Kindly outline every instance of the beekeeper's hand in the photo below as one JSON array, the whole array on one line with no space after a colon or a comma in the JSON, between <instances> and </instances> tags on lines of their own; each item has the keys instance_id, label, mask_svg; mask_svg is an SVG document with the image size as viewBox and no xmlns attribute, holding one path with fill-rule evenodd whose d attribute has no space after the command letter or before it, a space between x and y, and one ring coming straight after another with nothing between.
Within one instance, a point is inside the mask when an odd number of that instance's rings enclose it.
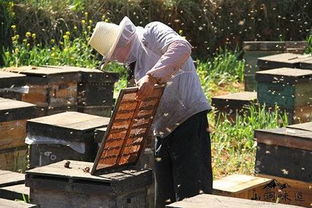
<instances>
[{"instance_id":1,"label":"beekeeper's hand","mask_svg":"<svg viewBox=\"0 0 312 208\"><path fill-rule=\"evenodd\" d=\"M153 77L149 75L146 75L140 79L137 83L138 89L137 98L138 100L142 100L147 97L151 96L152 93L154 88L155 84L157 84L157 80Z\"/></svg>"}]
</instances>

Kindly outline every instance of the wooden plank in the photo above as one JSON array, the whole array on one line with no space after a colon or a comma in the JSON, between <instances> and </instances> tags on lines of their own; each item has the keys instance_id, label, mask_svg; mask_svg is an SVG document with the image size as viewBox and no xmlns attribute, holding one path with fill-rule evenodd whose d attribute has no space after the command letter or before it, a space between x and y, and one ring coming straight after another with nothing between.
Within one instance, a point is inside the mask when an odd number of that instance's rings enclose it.
<instances>
[{"instance_id":1,"label":"wooden plank","mask_svg":"<svg viewBox=\"0 0 312 208\"><path fill-rule=\"evenodd\" d=\"M20 184L24 184L25 180L25 175L21 173L14 172L5 170L0 170L0 187L4 187L14 185Z\"/></svg>"},{"instance_id":2,"label":"wooden plank","mask_svg":"<svg viewBox=\"0 0 312 208\"><path fill-rule=\"evenodd\" d=\"M300 68L305 69L312 69L312 58L307 60L301 61L300 61L299 65L300 63Z\"/></svg>"},{"instance_id":3,"label":"wooden plank","mask_svg":"<svg viewBox=\"0 0 312 208\"><path fill-rule=\"evenodd\" d=\"M132 134L144 134L143 138L147 138L152 121L157 109L158 104L162 95L164 87L156 87L151 95L152 99L148 98L142 101L136 99L137 88L130 88L122 90L121 91L116 104L112 117L105 133L105 137L98 152L94 165L91 172L93 174L97 171L106 169L106 170L128 165L135 164L139 157L140 153L143 149L144 139L143 139L138 143L133 140L129 137ZM123 143L119 148L115 147L114 148L110 147L111 143L105 141L109 138L111 138L111 134L119 133L123 131L126 132L118 137L122 136ZM131 114L128 120L124 119L119 125L117 121L121 119L116 119L116 115L118 115L120 111L127 111L128 114ZM146 119L137 119L142 111L146 112L149 111L149 118L147 115ZM132 147L126 147L126 144L132 145ZM140 126L144 124L148 124L145 126ZM124 153L126 156L122 157ZM131 152L131 156L128 154ZM118 156L114 157L111 156Z\"/></svg>"},{"instance_id":4,"label":"wooden plank","mask_svg":"<svg viewBox=\"0 0 312 208\"><path fill-rule=\"evenodd\" d=\"M312 132L312 122L308 122L304 123L296 124L292 125L288 125L287 128L291 129L295 129L307 131Z\"/></svg>"},{"instance_id":5,"label":"wooden plank","mask_svg":"<svg viewBox=\"0 0 312 208\"><path fill-rule=\"evenodd\" d=\"M220 196L208 194L200 194L198 195L193 197L187 198L181 201L170 204L165 207L170 208L208 208L206 207L213 208L229 207L234 208L248 208L255 207L260 208L265 207L286 208L294 208L299 206L288 205L259 201L251 200L235 198L231 197Z\"/></svg>"},{"instance_id":6,"label":"wooden plank","mask_svg":"<svg viewBox=\"0 0 312 208\"><path fill-rule=\"evenodd\" d=\"M0 208L38 208L38 206L33 204L29 204L21 201L14 201L5 199L1 199L0 197Z\"/></svg>"},{"instance_id":7,"label":"wooden plank","mask_svg":"<svg viewBox=\"0 0 312 208\"><path fill-rule=\"evenodd\" d=\"M305 150L312 151L312 132L297 129L285 128L275 128L277 129L256 130L255 131L254 136L258 143L261 143L269 145L275 145L287 147L291 148L295 148Z\"/></svg>"}]
</instances>

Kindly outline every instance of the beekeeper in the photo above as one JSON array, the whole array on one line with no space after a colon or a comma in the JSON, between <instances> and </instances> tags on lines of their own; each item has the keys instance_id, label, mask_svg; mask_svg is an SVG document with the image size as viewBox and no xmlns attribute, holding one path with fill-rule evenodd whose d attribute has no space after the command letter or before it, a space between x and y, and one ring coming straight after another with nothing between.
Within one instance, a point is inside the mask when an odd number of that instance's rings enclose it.
<instances>
[{"instance_id":1,"label":"beekeeper","mask_svg":"<svg viewBox=\"0 0 312 208\"><path fill-rule=\"evenodd\" d=\"M104 66L110 61L116 61L128 65L134 66L134 78L139 89L138 94L138 99L142 99L151 94L154 84L167 84L160 102L152 127L156 139L155 146L156 207L163 207L167 204L202 193L211 193L212 187L211 148L208 128L207 113L211 108L202 90L193 61L191 57L191 44L168 26L160 22L151 22L144 27L136 27L127 16L118 25L104 22L98 22L90 39L89 44L103 56Z\"/></svg>"}]
</instances>

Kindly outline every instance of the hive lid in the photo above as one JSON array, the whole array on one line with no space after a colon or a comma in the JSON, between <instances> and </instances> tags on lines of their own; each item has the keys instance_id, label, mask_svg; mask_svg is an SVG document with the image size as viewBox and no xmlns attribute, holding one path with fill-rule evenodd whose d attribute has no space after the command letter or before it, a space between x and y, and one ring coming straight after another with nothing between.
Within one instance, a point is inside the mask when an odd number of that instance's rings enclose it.
<instances>
[{"instance_id":1,"label":"hive lid","mask_svg":"<svg viewBox=\"0 0 312 208\"><path fill-rule=\"evenodd\" d=\"M109 122L110 118L92 115L78 112L62 112L64 113L53 114L55 115L46 116L28 120L27 125L28 133L33 136L37 135L38 136L44 136L59 139L69 140L74 141L84 141L85 137L91 136L93 140L94 129L101 127L107 126Z\"/></svg>"},{"instance_id":2,"label":"hive lid","mask_svg":"<svg viewBox=\"0 0 312 208\"><path fill-rule=\"evenodd\" d=\"M259 81L264 82L283 83L291 83L309 80L311 80L312 76L312 70L303 70L301 69L289 68L284 67L282 68L273 69L261 71L256 72L256 80Z\"/></svg>"},{"instance_id":3,"label":"hive lid","mask_svg":"<svg viewBox=\"0 0 312 208\"><path fill-rule=\"evenodd\" d=\"M234 175L227 176L223 178L214 181L213 184L213 189L224 192L235 193L239 193L243 191L250 190L254 188L262 186L267 184L271 182L273 180L271 179L247 175L234 174Z\"/></svg>"},{"instance_id":4,"label":"hive lid","mask_svg":"<svg viewBox=\"0 0 312 208\"><path fill-rule=\"evenodd\" d=\"M55 68L59 68L65 70L70 70L77 71L80 73L80 77L79 81L82 82L94 82L98 81L102 83L105 82L109 83L113 83L117 81L119 78L119 74L115 72L102 71L97 69L89 68L78 67L70 66L49 66L47 67Z\"/></svg>"},{"instance_id":5,"label":"hive lid","mask_svg":"<svg viewBox=\"0 0 312 208\"><path fill-rule=\"evenodd\" d=\"M258 143L263 143L269 145L275 145L287 147L292 148L302 149L305 150L312 151L312 132L310 131L303 130L291 128L278 128L274 129L265 129L255 130L255 139L256 139Z\"/></svg>"},{"instance_id":6,"label":"hive lid","mask_svg":"<svg viewBox=\"0 0 312 208\"><path fill-rule=\"evenodd\" d=\"M97 172L111 170L121 168L128 165L131 165L136 163L143 148L144 142L148 135L150 127L164 89L163 87L156 87L151 95L151 96L142 101L136 100L137 88L129 88L121 90L111 119L106 131L103 141L99 150L91 172L93 175Z\"/></svg>"},{"instance_id":7,"label":"hive lid","mask_svg":"<svg viewBox=\"0 0 312 208\"><path fill-rule=\"evenodd\" d=\"M243 49L246 51L284 51L288 48L294 48L301 49L305 49L308 45L307 41L244 41L243 44Z\"/></svg>"},{"instance_id":8,"label":"hive lid","mask_svg":"<svg viewBox=\"0 0 312 208\"><path fill-rule=\"evenodd\" d=\"M0 170L0 187L12 186L13 185L20 184L24 184L25 180L25 175L21 173L13 172L12 171Z\"/></svg>"},{"instance_id":9,"label":"hive lid","mask_svg":"<svg viewBox=\"0 0 312 208\"><path fill-rule=\"evenodd\" d=\"M23 86L26 84L26 76L21 74L5 71L0 71L0 88L7 88Z\"/></svg>"},{"instance_id":10,"label":"hive lid","mask_svg":"<svg viewBox=\"0 0 312 208\"><path fill-rule=\"evenodd\" d=\"M90 171L89 171L93 164L92 162L77 161L71 160L64 160L59 162L58 162L47 165L46 166L38 167L26 171L26 186L29 186L29 182L37 178L41 179L42 187L44 187L45 183L45 179L47 184L52 180L55 180L55 184L49 184L57 186L59 179L66 183L66 181L69 185L80 184L84 184L86 189L85 190L87 193L89 186L90 188L93 184L95 187L99 186L104 188L106 186L124 181L132 181L132 183L123 184L129 186L138 184L139 183L150 183L150 180L146 181L146 176L151 176L151 170L136 170L128 169L111 173L107 173L95 176L90 174ZM97 183L91 183L95 181ZM113 188L118 188L117 186Z\"/></svg>"},{"instance_id":11,"label":"hive lid","mask_svg":"<svg viewBox=\"0 0 312 208\"><path fill-rule=\"evenodd\" d=\"M307 60L311 58L311 55L307 54L308 55L303 55L291 53L280 53L282 54L278 54L262 57L258 58L258 61L265 62L263 63L274 62L288 63L291 64L298 63L301 61Z\"/></svg>"},{"instance_id":12,"label":"hive lid","mask_svg":"<svg viewBox=\"0 0 312 208\"><path fill-rule=\"evenodd\" d=\"M301 61L300 62L300 68L305 69L312 69L312 58L309 59Z\"/></svg>"},{"instance_id":13,"label":"hive lid","mask_svg":"<svg viewBox=\"0 0 312 208\"><path fill-rule=\"evenodd\" d=\"M3 98L0 97L0 122L5 121L19 120L28 119L33 117L36 116L37 112L36 111L36 105L29 103L26 102L9 99Z\"/></svg>"},{"instance_id":14,"label":"hive lid","mask_svg":"<svg viewBox=\"0 0 312 208\"><path fill-rule=\"evenodd\" d=\"M287 126L287 128L296 129L301 130L308 131L312 132L312 122L305 122L307 123L303 123L291 125Z\"/></svg>"}]
</instances>

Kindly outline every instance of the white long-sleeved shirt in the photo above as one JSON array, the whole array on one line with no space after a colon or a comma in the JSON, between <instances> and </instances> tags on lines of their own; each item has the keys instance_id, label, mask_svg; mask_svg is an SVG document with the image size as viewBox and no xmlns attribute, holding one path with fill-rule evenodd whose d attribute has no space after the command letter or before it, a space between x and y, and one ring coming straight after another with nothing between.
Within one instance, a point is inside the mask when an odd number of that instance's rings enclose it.
<instances>
[{"instance_id":1,"label":"white long-sleeved shirt","mask_svg":"<svg viewBox=\"0 0 312 208\"><path fill-rule=\"evenodd\" d=\"M186 40L165 24L158 22L153 22L145 26L145 28L137 27L138 43L131 53L136 57L136 64L134 74L137 81L145 75L150 74L161 82L166 82L167 84L160 102L153 124L154 133L158 136L164 137L171 133L176 127L193 115L202 111L211 109L203 92L195 68L192 58L190 57L191 51L191 46Z\"/></svg>"}]
</instances>

